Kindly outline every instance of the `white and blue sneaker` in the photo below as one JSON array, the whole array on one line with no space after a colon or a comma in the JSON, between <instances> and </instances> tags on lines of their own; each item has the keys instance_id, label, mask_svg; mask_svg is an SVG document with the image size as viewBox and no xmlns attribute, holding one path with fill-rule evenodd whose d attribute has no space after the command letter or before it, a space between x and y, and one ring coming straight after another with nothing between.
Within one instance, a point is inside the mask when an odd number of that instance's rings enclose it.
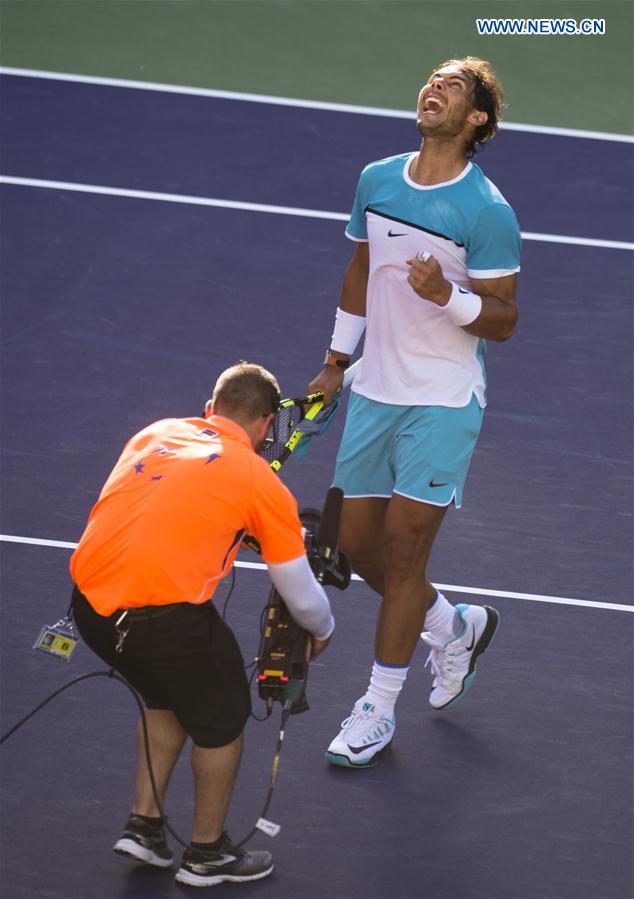
<instances>
[{"instance_id":1,"label":"white and blue sneaker","mask_svg":"<svg viewBox=\"0 0 634 899\"><path fill-rule=\"evenodd\" d=\"M341 731L331 743L324 755L327 761L335 765L352 768L370 767L376 764L377 756L388 749L392 741L395 727L395 717L390 717L377 711L375 705L362 698L355 705L350 716L342 722Z\"/></svg>"},{"instance_id":2,"label":"white and blue sneaker","mask_svg":"<svg viewBox=\"0 0 634 899\"><path fill-rule=\"evenodd\" d=\"M441 642L428 632L423 632L420 637L431 649L426 665L430 665L434 678L432 690L429 699L430 705L436 709L447 709L458 701L468 689L475 678L477 657L483 653L492 641L499 624L499 614L493 607L462 604L455 606L464 623L464 628L457 636L446 642Z\"/></svg>"}]
</instances>

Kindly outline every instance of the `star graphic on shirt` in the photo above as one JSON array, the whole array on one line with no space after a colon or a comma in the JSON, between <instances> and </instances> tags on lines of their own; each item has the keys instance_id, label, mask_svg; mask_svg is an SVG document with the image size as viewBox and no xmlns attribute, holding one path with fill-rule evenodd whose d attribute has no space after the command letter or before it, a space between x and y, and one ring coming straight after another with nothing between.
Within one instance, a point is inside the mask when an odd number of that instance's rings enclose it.
<instances>
[{"instance_id":1,"label":"star graphic on shirt","mask_svg":"<svg viewBox=\"0 0 634 899\"><path fill-rule=\"evenodd\" d=\"M134 465L136 473L142 473L144 468L144 462L140 462Z\"/></svg>"},{"instance_id":2,"label":"star graphic on shirt","mask_svg":"<svg viewBox=\"0 0 634 899\"><path fill-rule=\"evenodd\" d=\"M221 458L220 454L216 453L211 453L208 457L204 465L208 464L214 460L218 458Z\"/></svg>"}]
</instances>

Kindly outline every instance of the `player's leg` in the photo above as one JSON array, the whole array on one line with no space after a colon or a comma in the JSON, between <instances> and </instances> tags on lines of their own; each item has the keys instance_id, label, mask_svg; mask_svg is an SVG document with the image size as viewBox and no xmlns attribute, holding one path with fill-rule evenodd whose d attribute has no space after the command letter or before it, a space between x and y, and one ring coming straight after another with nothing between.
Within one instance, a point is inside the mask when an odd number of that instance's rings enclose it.
<instances>
[{"instance_id":1,"label":"player's leg","mask_svg":"<svg viewBox=\"0 0 634 899\"><path fill-rule=\"evenodd\" d=\"M392 449L395 435L404 412L403 408L390 406L353 394L337 459L334 484L341 487L345 496L340 533L340 547L349 555L352 567L378 594L383 595L385 583L384 547L386 514L391 500L394 483ZM328 747L325 758L332 763L352 767L367 766L380 749L389 745L393 728L392 715L383 716L378 704L362 699L356 703L352 713L342 724L341 731ZM393 670L380 671L376 660L372 675L373 685L389 695L401 688L400 672ZM357 740L359 727L365 734Z\"/></svg>"},{"instance_id":2,"label":"player's leg","mask_svg":"<svg viewBox=\"0 0 634 899\"><path fill-rule=\"evenodd\" d=\"M388 497L357 497L344 499L342 511L339 538L339 546L349 558L353 570L374 590L382 596L384 587L383 547L385 518L389 501Z\"/></svg>"},{"instance_id":3,"label":"player's leg","mask_svg":"<svg viewBox=\"0 0 634 899\"><path fill-rule=\"evenodd\" d=\"M378 618L375 643L375 656L368 690L355 704L351 714L342 725L340 733L330 744L325 758L332 763L348 767L360 767L375 763L376 756L390 746L395 726L395 705L406 678L410 660L417 644L428 606L437 593L426 578L426 567L435 536L444 516L445 508L429 505L394 494L387 505L382 534L382 547L376 547L383 562L383 596Z\"/></svg>"},{"instance_id":4,"label":"player's leg","mask_svg":"<svg viewBox=\"0 0 634 899\"><path fill-rule=\"evenodd\" d=\"M353 394L337 459L334 483L343 489L345 497L340 534L340 546L350 557L353 569L383 598L386 588L386 517L395 500L400 507L403 499L392 497L395 481L395 441L409 414L408 408L378 403ZM377 752L389 745L394 727L394 706L407 672L407 664L383 658L377 651L368 692L354 705L352 714L344 721L340 732L329 747L325 757L333 763L353 767L369 765ZM417 595L409 601L408 612L412 637L409 655L413 650L424 619L425 609L435 591L424 579L426 559L442 515L431 508L426 525L430 530L430 535L412 537L413 531L405 525L402 543L415 558L417 564L408 574L408 589Z\"/></svg>"},{"instance_id":5,"label":"player's leg","mask_svg":"<svg viewBox=\"0 0 634 899\"><path fill-rule=\"evenodd\" d=\"M446 507L432 505L394 494L388 505L385 521L383 554L385 574L384 592L378 618L375 645L376 657L388 666L407 666L417 645L419 634L424 622L428 606L436 595L436 591L426 578L426 569L433 542L446 512Z\"/></svg>"},{"instance_id":6,"label":"player's leg","mask_svg":"<svg viewBox=\"0 0 634 899\"><path fill-rule=\"evenodd\" d=\"M350 399L345 425L337 457L333 485L341 488L345 496L340 524L339 545L349 558L353 569L380 595L383 591L383 535L385 515L394 485L394 475L390 458L391 448L402 409L379 403L352 392Z\"/></svg>"},{"instance_id":7,"label":"player's leg","mask_svg":"<svg viewBox=\"0 0 634 899\"><path fill-rule=\"evenodd\" d=\"M375 561L370 567L374 586L383 596L376 637L376 654L368 691L355 705L326 754L332 763L355 767L371 764L376 753L389 745L395 726L394 707L403 685L423 621L427 630L424 639L432 648L432 665L436 678L429 701L435 707L446 707L465 691L475 670L475 657L488 645L497 624L497 612L476 606L454 607L431 585L426 575L427 560L447 506L453 502L459 505L469 463L481 424L482 412L475 398L466 408L420 407L404 410L392 431L392 445L389 452L395 495L390 501L383 524L383 589L380 582L380 565ZM460 671L459 680L452 676L454 671ZM445 645L451 648L443 655Z\"/></svg>"},{"instance_id":8,"label":"player's leg","mask_svg":"<svg viewBox=\"0 0 634 899\"><path fill-rule=\"evenodd\" d=\"M383 598L385 588L384 583L384 541L385 519L389 501L388 497L358 497L345 499L342 511L339 544L350 560L353 571L357 574L376 592ZM428 598L428 609L425 625L426 630L432 632L437 639L449 640L457 631L454 625L454 607L450 605L444 596L425 577L420 586L422 597Z\"/></svg>"},{"instance_id":9,"label":"player's leg","mask_svg":"<svg viewBox=\"0 0 634 899\"><path fill-rule=\"evenodd\" d=\"M396 491L426 503L461 506L463 489L482 422L482 411L474 395L465 407L423 407L412 412L411 420L400 432L398 440L398 473ZM487 606L459 604L454 609L442 595L437 595L426 616L423 640L431 650L428 660L434 674L434 682L429 701L434 708L448 708L463 695L475 676L476 660L489 644L497 628L499 617L495 610ZM419 434L425 434L424 443L419 440Z\"/></svg>"}]
</instances>

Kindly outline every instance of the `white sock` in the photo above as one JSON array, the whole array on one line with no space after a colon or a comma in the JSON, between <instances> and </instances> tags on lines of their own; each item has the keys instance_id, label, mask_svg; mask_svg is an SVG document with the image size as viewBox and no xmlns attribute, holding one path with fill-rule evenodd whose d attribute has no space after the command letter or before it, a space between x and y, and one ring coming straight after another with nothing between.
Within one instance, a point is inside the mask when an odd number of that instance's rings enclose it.
<instances>
[{"instance_id":1,"label":"white sock","mask_svg":"<svg viewBox=\"0 0 634 899\"><path fill-rule=\"evenodd\" d=\"M385 665L375 659L373 666L369 687L363 701L372 703L380 713L385 714L391 717L394 713L394 707L406 678L409 667L408 665L398 666Z\"/></svg>"},{"instance_id":2,"label":"white sock","mask_svg":"<svg viewBox=\"0 0 634 899\"><path fill-rule=\"evenodd\" d=\"M443 594L437 591L436 599L427 611L424 625L425 631L430 633L437 639L442 642L447 642L459 633L463 628L463 623L458 611L447 600Z\"/></svg>"}]
</instances>

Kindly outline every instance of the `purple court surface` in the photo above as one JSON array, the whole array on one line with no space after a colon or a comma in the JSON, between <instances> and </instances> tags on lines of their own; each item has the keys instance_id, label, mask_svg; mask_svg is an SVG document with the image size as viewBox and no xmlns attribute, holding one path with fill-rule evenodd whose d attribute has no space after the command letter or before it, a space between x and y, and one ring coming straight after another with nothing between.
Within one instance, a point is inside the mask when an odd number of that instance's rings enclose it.
<instances>
[{"instance_id":1,"label":"purple court surface","mask_svg":"<svg viewBox=\"0 0 634 899\"><path fill-rule=\"evenodd\" d=\"M468 696L449 713L434 712L426 702L431 681L419 648L401 699L394 748L370 771L349 771L326 766L323 752L367 682L378 599L360 582L331 597L338 625L332 645L311 669L308 692L311 711L289 722L276 793L268 817L283 826L275 840L263 834L249 843L275 852L276 872L258 884L216 886L214 896L292 899L629 899L632 895L632 250L608 242L632 243L631 148L626 143L506 131L476 160L515 207L525 234L518 331L510 343L488 346L489 407L460 512L450 510L432 558L431 575L453 601L489 602L501 611L502 625ZM2 184L3 415L2 668L3 732L63 682L102 665L81 645L68 665L30 649L39 629L64 615L69 597L68 546L77 540L102 483L127 437L154 419L200 413L217 373L240 358L260 362L278 374L284 394L300 394L319 367L329 339L343 269L352 250L337 216L311 217L297 211L348 212L359 171L368 161L417 147L415 123L402 119L4 75L0 80L4 140L0 175L69 185ZM128 813L132 791L136 707L122 685L94 678L59 697L2 746L3 896L9 899L162 899L186 894L169 872L129 864L109 851ZM228 828L236 840L252 828L265 800L280 708L268 723L251 722ZM343 415L301 461L291 460L283 475L302 506L320 506L329 485ZM257 651L259 614L269 591L265 571L240 567L227 615L249 662ZM166 806L176 830L189 836L192 779L185 758L175 774ZM102 193L96 187L219 200L216 206ZM286 213L256 210L254 203L288 207Z\"/></svg>"}]
</instances>

